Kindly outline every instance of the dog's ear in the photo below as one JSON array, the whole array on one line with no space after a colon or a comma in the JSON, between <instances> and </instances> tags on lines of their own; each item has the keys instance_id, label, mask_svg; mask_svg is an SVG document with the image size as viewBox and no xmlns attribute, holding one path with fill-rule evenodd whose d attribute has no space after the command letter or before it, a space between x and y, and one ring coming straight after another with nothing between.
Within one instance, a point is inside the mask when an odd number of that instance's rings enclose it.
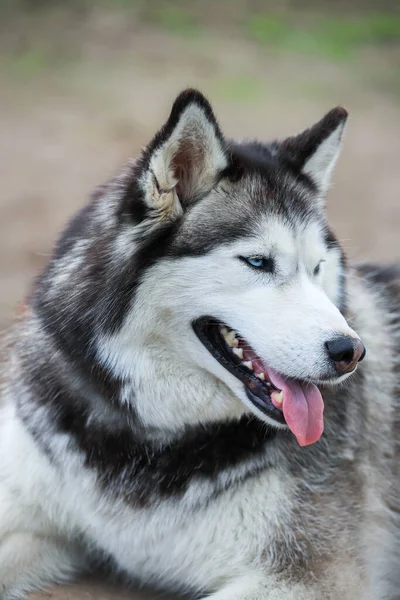
<instances>
[{"instance_id":1,"label":"dog's ear","mask_svg":"<svg viewBox=\"0 0 400 600\"><path fill-rule=\"evenodd\" d=\"M313 126L296 136L286 139L281 143L281 147L299 167L302 172L309 176L321 195L325 194L329 187L332 172L335 165L341 149L341 143L348 114L346 110L340 107L337 107L328 112L322 119Z\"/></svg>"},{"instance_id":2,"label":"dog's ear","mask_svg":"<svg viewBox=\"0 0 400 600\"><path fill-rule=\"evenodd\" d=\"M212 189L221 171L226 168L228 163L224 140L210 105L206 98L198 91L189 89L181 93L174 102L170 117L145 150L142 157L140 183L144 196L145 204L154 217L164 220L177 218L187 206Z\"/></svg>"}]
</instances>

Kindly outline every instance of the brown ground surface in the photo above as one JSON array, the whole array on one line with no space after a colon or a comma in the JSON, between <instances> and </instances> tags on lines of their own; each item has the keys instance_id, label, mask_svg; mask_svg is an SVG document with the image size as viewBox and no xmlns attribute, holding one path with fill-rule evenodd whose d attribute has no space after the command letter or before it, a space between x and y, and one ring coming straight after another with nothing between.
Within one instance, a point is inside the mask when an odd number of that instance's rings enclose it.
<instances>
[{"instance_id":1,"label":"brown ground surface","mask_svg":"<svg viewBox=\"0 0 400 600\"><path fill-rule=\"evenodd\" d=\"M399 97L385 87L380 78L398 62L399 57L368 49L352 64L333 63L314 57L296 56L259 47L245 39L235 38L227 32L198 39L179 38L156 29L137 28L132 32L121 17L111 13L96 12L69 34L68 45L73 40L79 50L79 60L63 61L27 74L16 61L1 62L0 79L1 108L0 121L0 327L5 327L11 321L15 305L26 293L32 278L46 261L57 233L71 214L82 205L93 187L108 178L130 156L136 153L165 119L174 96L181 88L194 85L205 91L213 102L223 129L231 136L268 138L291 134L311 124L334 105L341 104L347 107L351 115L343 153L335 177L335 184L329 196L329 212L335 229L351 257L390 261L400 256L400 139L399 135L400 113ZM37 600L76 600L129 598L125 595L88 584L33 596ZM62 42L65 29L56 22L44 34ZM21 23L7 32L8 38L23 28ZM253 92L246 95L246 79Z\"/></svg>"},{"instance_id":2,"label":"brown ground surface","mask_svg":"<svg viewBox=\"0 0 400 600\"><path fill-rule=\"evenodd\" d=\"M59 587L49 591L38 594L34 594L29 597L29 600L172 600L172 596L168 596L164 594L152 594L149 592L129 592L119 588L89 581L85 581L80 584L71 586Z\"/></svg>"}]
</instances>

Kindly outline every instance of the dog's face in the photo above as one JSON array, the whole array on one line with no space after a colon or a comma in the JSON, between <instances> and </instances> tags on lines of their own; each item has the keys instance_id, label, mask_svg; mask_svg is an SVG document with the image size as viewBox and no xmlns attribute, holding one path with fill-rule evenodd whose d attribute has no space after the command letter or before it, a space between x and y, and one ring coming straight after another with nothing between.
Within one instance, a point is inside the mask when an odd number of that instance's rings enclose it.
<instances>
[{"instance_id":1,"label":"dog's face","mask_svg":"<svg viewBox=\"0 0 400 600\"><path fill-rule=\"evenodd\" d=\"M163 256L143 275L135 303L137 313L131 315L131 327L144 346L153 345L160 364L166 351L186 378L197 370L223 383L242 404L260 418L279 427L289 425L301 444L313 443L321 436L323 424L323 402L316 384L340 382L355 369L364 352L362 344L339 310L344 298L342 253L326 226L323 199L338 152L346 115L342 109L334 110L312 129L297 137L266 147L255 144L238 145L224 141L209 105L197 93L187 93L178 99L169 121L148 150L140 181L148 212L147 222L143 222L149 236L166 223L174 223L176 228ZM193 410L201 415L201 389L195 391L200 403Z\"/></svg>"},{"instance_id":2,"label":"dog's face","mask_svg":"<svg viewBox=\"0 0 400 600\"><path fill-rule=\"evenodd\" d=\"M342 314L345 300L343 254L325 221L324 198L339 151L346 115L344 109L334 109L312 128L295 137L265 146L257 143L238 144L224 140L208 102L198 92L188 91L178 96L169 119L145 151L134 170L134 192L125 195L119 214L135 216L131 225L125 223L116 243L119 253L124 252L124 240L130 239L135 267L139 272L133 289L123 288L132 298L121 322L109 333L97 337L99 359L120 377L133 379L136 409L144 425L169 428L238 416L246 411L277 427L289 427L302 445L318 440L323 430L323 402L317 384L337 383L353 372L365 353L363 345ZM121 292L115 288L115 306Z\"/></svg>"}]
</instances>

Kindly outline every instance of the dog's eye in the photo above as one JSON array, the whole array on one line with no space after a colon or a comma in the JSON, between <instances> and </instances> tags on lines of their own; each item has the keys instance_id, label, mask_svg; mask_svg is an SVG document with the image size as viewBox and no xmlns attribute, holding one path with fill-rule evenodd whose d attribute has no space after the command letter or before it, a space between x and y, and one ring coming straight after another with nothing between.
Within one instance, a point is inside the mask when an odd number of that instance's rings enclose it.
<instances>
[{"instance_id":1,"label":"dog's eye","mask_svg":"<svg viewBox=\"0 0 400 600\"><path fill-rule=\"evenodd\" d=\"M321 264L326 261L322 260L317 264L317 265L314 270L313 272L314 276L317 276L320 272L321 268Z\"/></svg>"},{"instance_id":2,"label":"dog's eye","mask_svg":"<svg viewBox=\"0 0 400 600\"><path fill-rule=\"evenodd\" d=\"M272 258L265 257L259 256L252 256L250 257L240 257L238 258L250 266L258 270L262 270L269 273L272 273L274 269L274 263Z\"/></svg>"},{"instance_id":3,"label":"dog's eye","mask_svg":"<svg viewBox=\"0 0 400 600\"><path fill-rule=\"evenodd\" d=\"M263 258L253 257L249 257L245 259L247 260L247 262L252 266L258 268L262 268L263 266Z\"/></svg>"}]
</instances>

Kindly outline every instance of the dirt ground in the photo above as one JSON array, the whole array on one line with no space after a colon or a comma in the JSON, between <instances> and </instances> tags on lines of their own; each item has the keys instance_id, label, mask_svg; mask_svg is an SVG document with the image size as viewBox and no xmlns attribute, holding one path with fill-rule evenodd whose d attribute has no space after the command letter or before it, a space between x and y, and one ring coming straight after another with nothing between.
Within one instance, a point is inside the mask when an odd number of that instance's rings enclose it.
<instances>
[{"instance_id":1,"label":"dirt ground","mask_svg":"<svg viewBox=\"0 0 400 600\"><path fill-rule=\"evenodd\" d=\"M217 36L215 32L199 39L176 36L157 28L143 27L131 31L119 16L99 11L79 26L76 40L80 60L60 61L28 69L24 63L8 59L0 63L0 176L2 193L0 199L0 328L6 328L13 316L16 304L27 292L32 278L47 260L55 238L69 216L84 203L93 187L110 177L128 157L135 154L162 123L176 94L186 86L200 87L212 101L224 131L231 136L267 139L292 134L311 124L334 105L342 104L351 112L344 148L329 197L329 211L332 224L352 259L391 261L400 257L400 109L399 96L380 76L399 64L399 56L367 48L354 63L337 63L313 56L299 56L260 47L244 38L235 38L227 32ZM51 600L126 599L128 594L115 595L107 588L88 585L78 588L64 588L32 597Z\"/></svg>"},{"instance_id":2,"label":"dirt ground","mask_svg":"<svg viewBox=\"0 0 400 600\"><path fill-rule=\"evenodd\" d=\"M173 597L165 594L152 594L149 592L137 592L124 590L120 587L111 586L90 581L86 581L76 585L59 587L42 593L29 596L29 600L173 600Z\"/></svg>"}]
</instances>

